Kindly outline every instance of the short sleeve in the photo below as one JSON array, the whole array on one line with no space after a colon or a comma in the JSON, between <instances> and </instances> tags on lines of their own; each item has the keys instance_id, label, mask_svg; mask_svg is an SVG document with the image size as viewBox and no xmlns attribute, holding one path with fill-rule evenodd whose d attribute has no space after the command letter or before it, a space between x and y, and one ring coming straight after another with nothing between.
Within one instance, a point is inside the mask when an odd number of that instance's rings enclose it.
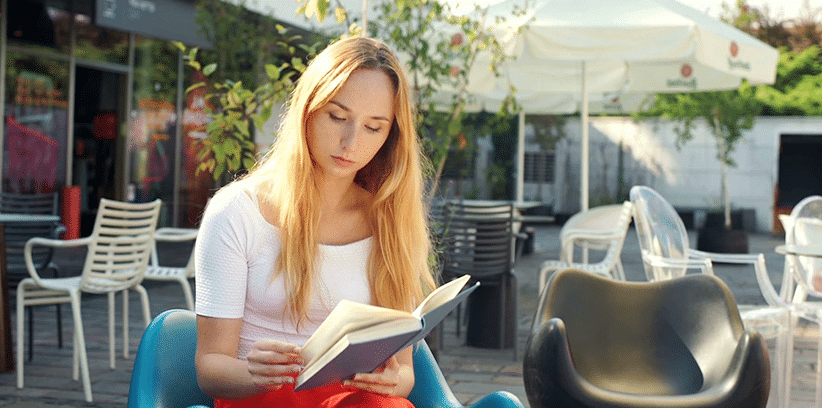
<instances>
[{"instance_id":1,"label":"short sleeve","mask_svg":"<svg viewBox=\"0 0 822 408\"><path fill-rule=\"evenodd\" d=\"M195 310L197 314L210 317L225 318L239 318L243 317L248 278L248 256L254 235L254 221L251 215L258 210L244 188L237 182L220 191L210 200L203 217L195 246L195 273L196 295Z\"/></svg>"}]
</instances>

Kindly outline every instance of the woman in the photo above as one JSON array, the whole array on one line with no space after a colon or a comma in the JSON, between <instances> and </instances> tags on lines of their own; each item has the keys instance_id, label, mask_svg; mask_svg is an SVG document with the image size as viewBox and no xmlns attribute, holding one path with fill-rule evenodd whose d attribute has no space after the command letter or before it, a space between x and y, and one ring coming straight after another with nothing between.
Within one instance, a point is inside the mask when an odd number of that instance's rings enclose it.
<instances>
[{"instance_id":1,"label":"woman","mask_svg":"<svg viewBox=\"0 0 822 408\"><path fill-rule=\"evenodd\" d=\"M414 385L411 348L399 352L374 373L361 373L344 383L294 393L293 382L305 362L299 357L300 347L341 299L410 311L435 285L427 263L430 245L422 196L421 153L406 78L394 54L383 43L367 38L349 38L330 45L312 61L297 83L279 133L268 157L244 178L225 187L214 196L205 212L196 248L196 264L198 345L196 359L198 379L203 390L217 400L217 407L252 406L278 407L311 406L412 406L406 399Z\"/></svg>"}]
</instances>

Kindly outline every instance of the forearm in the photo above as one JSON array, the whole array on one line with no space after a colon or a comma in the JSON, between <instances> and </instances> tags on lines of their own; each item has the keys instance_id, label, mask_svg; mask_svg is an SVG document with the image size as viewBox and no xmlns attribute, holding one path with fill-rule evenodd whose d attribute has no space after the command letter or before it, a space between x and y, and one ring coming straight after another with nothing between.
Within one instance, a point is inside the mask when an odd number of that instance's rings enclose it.
<instances>
[{"instance_id":1,"label":"forearm","mask_svg":"<svg viewBox=\"0 0 822 408\"><path fill-rule=\"evenodd\" d=\"M254 384L248 368L248 362L219 353L211 353L203 356L197 360L197 370L198 382L203 392L215 399L239 400L250 398L266 392L264 388Z\"/></svg>"}]
</instances>

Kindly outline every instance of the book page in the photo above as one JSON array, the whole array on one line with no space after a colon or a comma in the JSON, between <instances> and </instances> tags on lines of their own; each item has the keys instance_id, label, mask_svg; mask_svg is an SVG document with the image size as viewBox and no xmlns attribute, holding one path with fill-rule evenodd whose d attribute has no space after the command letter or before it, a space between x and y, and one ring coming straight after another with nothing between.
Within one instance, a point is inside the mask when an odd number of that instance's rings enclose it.
<instances>
[{"instance_id":1,"label":"book page","mask_svg":"<svg viewBox=\"0 0 822 408\"><path fill-rule=\"evenodd\" d=\"M302 348L302 355L306 362L311 361L324 353L341 338L348 333L391 320L402 319L419 320L407 312L355 302L343 299L339 303L307 341Z\"/></svg>"},{"instance_id":2,"label":"book page","mask_svg":"<svg viewBox=\"0 0 822 408\"><path fill-rule=\"evenodd\" d=\"M423 301L413 313L413 315L419 318L430 311L444 304L455 297L460 292L464 286L470 279L470 275L464 275L443 285L438 288L430 294Z\"/></svg>"}]
</instances>

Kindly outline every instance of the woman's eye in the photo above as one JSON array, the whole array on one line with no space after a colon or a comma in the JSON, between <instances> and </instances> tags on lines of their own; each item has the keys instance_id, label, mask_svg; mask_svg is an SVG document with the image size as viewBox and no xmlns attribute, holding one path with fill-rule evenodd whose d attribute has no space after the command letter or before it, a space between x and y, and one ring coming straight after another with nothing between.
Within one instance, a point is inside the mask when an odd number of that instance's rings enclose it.
<instances>
[{"instance_id":1,"label":"woman's eye","mask_svg":"<svg viewBox=\"0 0 822 408\"><path fill-rule=\"evenodd\" d=\"M380 131L380 127L374 128L368 126L364 126L367 127L365 128L372 132L376 132L375 133Z\"/></svg>"},{"instance_id":2,"label":"woman's eye","mask_svg":"<svg viewBox=\"0 0 822 408\"><path fill-rule=\"evenodd\" d=\"M339 116L337 116L333 113L329 113L330 118L335 121L340 121L344 120L344 118Z\"/></svg>"}]
</instances>

